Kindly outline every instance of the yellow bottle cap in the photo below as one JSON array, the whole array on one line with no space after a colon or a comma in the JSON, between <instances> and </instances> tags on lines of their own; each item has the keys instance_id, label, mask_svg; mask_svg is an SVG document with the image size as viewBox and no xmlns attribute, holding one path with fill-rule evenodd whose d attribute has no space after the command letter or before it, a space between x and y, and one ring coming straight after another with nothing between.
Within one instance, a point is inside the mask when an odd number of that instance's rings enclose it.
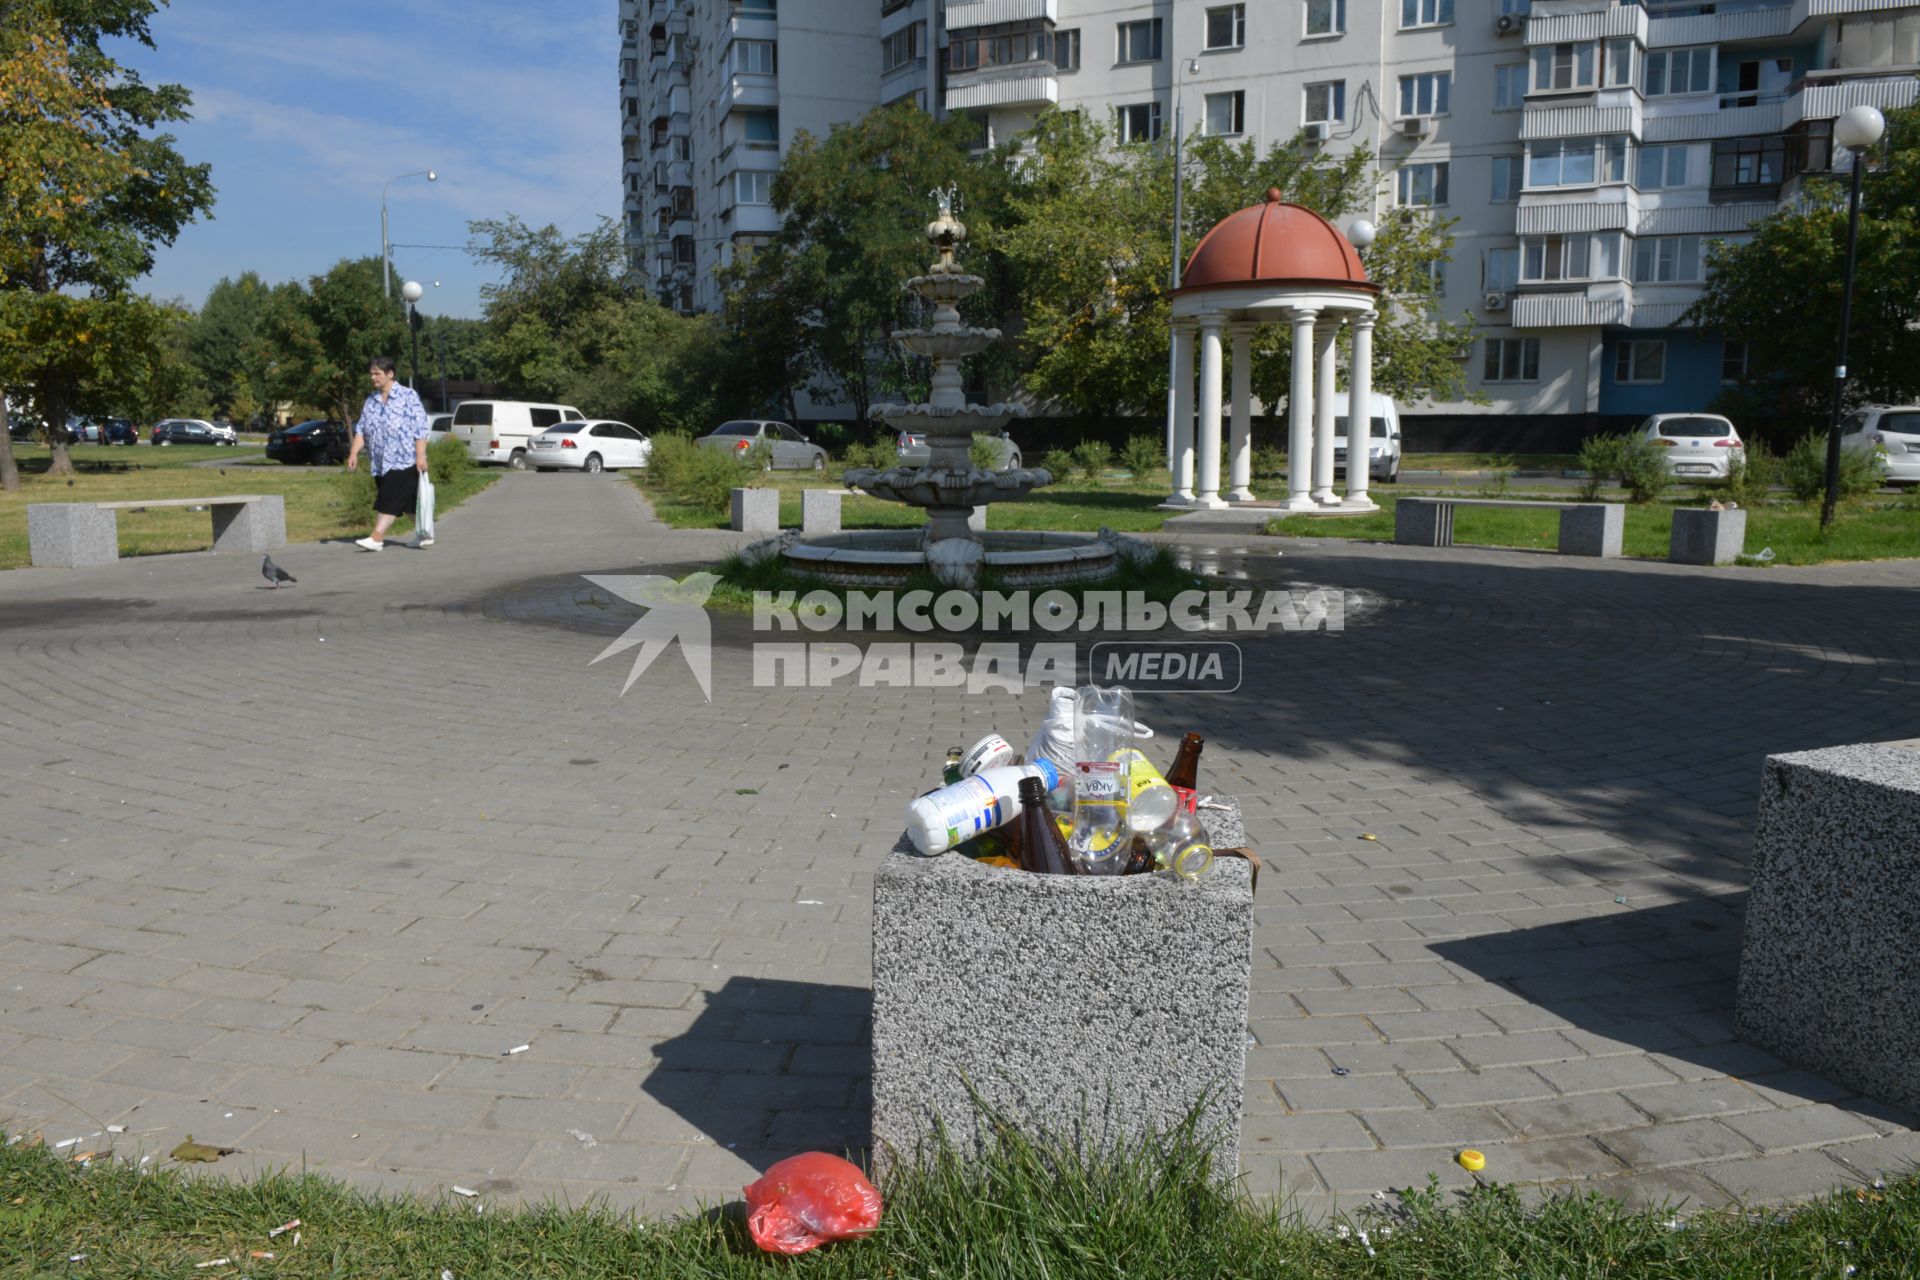
<instances>
[{"instance_id":1,"label":"yellow bottle cap","mask_svg":"<svg viewBox=\"0 0 1920 1280\"><path fill-rule=\"evenodd\" d=\"M1478 1172L1485 1168L1486 1160L1481 1152L1471 1149L1466 1149L1459 1152L1455 1161L1463 1168L1469 1171Z\"/></svg>"}]
</instances>

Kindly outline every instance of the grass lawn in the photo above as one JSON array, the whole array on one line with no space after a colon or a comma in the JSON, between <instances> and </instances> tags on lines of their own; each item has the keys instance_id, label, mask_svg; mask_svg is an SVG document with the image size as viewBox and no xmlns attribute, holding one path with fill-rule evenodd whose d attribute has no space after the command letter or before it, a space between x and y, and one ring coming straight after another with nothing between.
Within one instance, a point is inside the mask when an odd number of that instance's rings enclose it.
<instances>
[{"instance_id":1,"label":"grass lawn","mask_svg":"<svg viewBox=\"0 0 1920 1280\"><path fill-rule=\"evenodd\" d=\"M1773 505L1749 510L1744 550L1754 554L1771 547L1776 565L1920 557L1920 503L1877 498L1843 506L1826 536L1820 531L1818 504ZM1462 507L1455 512L1455 543L1552 550L1557 544L1558 514L1552 511ZM1266 532L1294 536L1393 541L1395 495L1372 493L1382 505L1380 512L1354 517L1293 516L1275 519ZM1701 505L1694 499L1626 507L1623 550L1626 556L1666 559L1675 507ZM1509 497L1570 501L1567 493L1531 495L1513 492Z\"/></svg>"},{"instance_id":2,"label":"grass lawn","mask_svg":"<svg viewBox=\"0 0 1920 1280\"><path fill-rule=\"evenodd\" d=\"M1629 1212L1604 1199L1562 1199L1530 1211L1510 1188L1481 1188L1463 1200L1415 1192L1347 1224L1319 1229L1221 1191L1207 1179L1204 1160L1174 1151L1165 1167L1122 1161L1093 1167L1011 1137L975 1161L952 1158L883 1185L884 1215L874 1234L792 1259L758 1253L746 1235L737 1208L671 1220L643 1221L598 1208L539 1207L496 1212L492 1203L447 1197L437 1204L354 1193L320 1176L286 1174L237 1183L150 1165L146 1174L105 1156L87 1166L25 1142L0 1151L0 1275L31 1277L243 1276L375 1280L404 1277L609 1279L783 1277L985 1280L1256 1277L1511 1280L1535 1277L1574 1280L1913 1276L1920 1253L1920 1180L1849 1189L1790 1213L1700 1213L1681 1221L1665 1210ZM268 1230L296 1219L301 1226L269 1239Z\"/></svg>"},{"instance_id":3,"label":"grass lawn","mask_svg":"<svg viewBox=\"0 0 1920 1280\"><path fill-rule=\"evenodd\" d=\"M0 495L0 569L23 567L30 563L26 508L33 503L96 502L262 493L284 495L288 541L295 543L366 533L365 527L348 521L335 480L342 468L268 465L244 445L237 450L210 446L174 446L168 448L80 445L69 450L82 472L68 480L46 477L47 450L16 447L22 473L21 489ZM119 548L123 556L207 549L213 545L209 513L175 507L146 511L118 510ZM437 509L442 513L493 482L499 473L471 469L457 486L437 491ZM128 463L139 469L95 473L85 468L96 463ZM217 458L225 470L187 464ZM410 520L397 525L398 537L411 531Z\"/></svg>"},{"instance_id":4,"label":"grass lawn","mask_svg":"<svg viewBox=\"0 0 1920 1280\"><path fill-rule=\"evenodd\" d=\"M1156 532L1174 512L1156 509L1170 489L1166 472L1143 480L1124 472L1109 471L1097 485L1076 475L1034 492L1025 500L997 502L988 507L988 529L1094 531L1105 526L1124 532ZM923 510L848 492L842 504L843 529L917 528L926 524ZM780 490L781 526L797 529L801 521L801 494L804 489L842 488L836 469L822 476L812 472L759 473L756 485ZM655 488L649 487L634 473L660 519L674 528L729 528L728 516L677 501Z\"/></svg>"}]
</instances>

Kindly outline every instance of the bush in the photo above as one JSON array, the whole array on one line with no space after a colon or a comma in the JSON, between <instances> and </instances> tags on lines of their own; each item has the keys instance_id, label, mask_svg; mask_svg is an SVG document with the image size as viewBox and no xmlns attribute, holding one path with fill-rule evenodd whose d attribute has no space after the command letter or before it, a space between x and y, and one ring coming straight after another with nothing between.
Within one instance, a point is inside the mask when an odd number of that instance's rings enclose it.
<instances>
[{"instance_id":1,"label":"bush","mask_svg":"<svg viewBox=\"0 0 1920 1280\"><path fill-rule=\"evenodd\" d=\"M457 437L449 436L430 445L428 451L429 477L436 488L446 488L457 484L466 473L471 465L465 443Z\"/></svg>"},{"instance_id":2,"label":"bush","mask_svg":"<svg viewBox=\"0 0 1920 1280\"><path fill-rule=\"evenodd\" d=\"M1825 432L1812 432L1800 439L1780 462L1780 478L1796 499L1803 502L1823 500L1826 486L1825 477L1828 437ZM1838 479L1838 498L1843 501L1861 496L1879 487L1881 479L1875 452L1863 449L1842 449Z\"/></svg>"},{"instance_id":3,"label":"bush","mask_svg":"<svg viewBox=\"0 0 1920 1280\"><path fill-rule=\"evenodd\" d=\"M715 514L722 514L730 510L731 490L742 485L741 467L726 453L699 448L685 432L668 431L657 433L652 439L653 447L644 476L646 482L675 500Z\"/></svg>"},{"instance_id":4,"label":"bush","mask_svg":"<svg viewBox=\"0 0 1920 1280\"><path fill-rule=\"evenodd\" d=\"M1075 468L1075 456L1066 450L1055 448L1047 451L1042 460L1041 466L1050 472L1056 482L1063 480L1070 476Z\"/></svg>"},{"instance_id":5,"label":"bush","mask_svg":"<svg viewBox=\"0 0 1920 1280\"><path fill-rule=\"evenodd\" d=\"M371 526L375 517L376 484L367 466L351 471L343 470L336 474L333 481L336 497L336 504L341 510L341 522L350 526Z\"/></svg>"},{"instance_id":6,"label":"bush","mask_svg":"<svg viewBox=\"0 0 1920 1280\"><path fill-rule=\"evenodd\" d=\"M1758 506L1766 500L1772 485L1777 481L1780 470L1780 461L1760 438L1745 441L1745 448L1732 451L1729 474L1725 487L1727 496L1746 507Z\"/></svg>"},{"instance_id":7,"label":"bush","mask_svg":"<svg viewBox=\"0 0 1920 1280\"><path fill-rule=\"evenodd\" d=\"M1112 460L1112 448L1103 441L1093 440L1080 442L1073 450L1071 456L1076 467L1089 482L1098 482Z\"/></svg>"},{"instance_id":8,"label":"bush","mask_svg":"<svg viewBox=\"0 0 1920 1280\"><path fill-rule=\"evenodd\" d=\"M1126 441L1119 453L1120 464L1136 479L1148 478L1164 468L1164 446L1162 440L1146 435L1134 435Z\"/></svg>"},{"instance_id":9,"label":"bush","mask_svg":"<svg viewBox=\"0 0 1920 1280\"><path fill-rule=\"evenodd\" d=\"M1621 453L1624 437L1617 435L1596 435L1582 442L1578 457L1578 466L1587 473L1576 493L1581 502L1597 501L1601 488L1618 476L1621 469Z\"/></svg>"},{"instance_id":10,"label":"bush","mask_svg":"<svg viewBox=\"0 0 1920 1280\"><path fill-rule=\"evenodd\" d=\"M1286 472L1288 464L1288 456L1285 450L1272 446L1257 446L1252 449L1251 464L1253 475L1257 477L1278 477Z\"/></svg>"},{"instance_id":11,"label":"bush","mask_svg":"<svg viewBox=\"0 0 1920 1280\"><path fill-rule=\"evenodd\" d=\"M1655 501L1671 487L1673 480L1667 465L1666 449L1643 435L1633 434L1623 438L1620 460L1620 479L1629 492L1631 503L1642 505Z\"/></svg>"},{"instance_id":12,"label":"bush","mask_svg":"<svg viewBox=\"0 0 1920 1280\"><path fill-rule=\"evenodd\" d=\"M773 453L770 442L763 439L757 441L745 452L736 456L738 465L752 471L767 471L772 469Z\"/></svg>"},{"instance_id":13,"label":"bush","mask_svg":"<svg viewBox=\"0 0 1920 1280\"><path fill-rule=\"evenodd\" d=\"M996 436L976 432L972 437L969 448L969 459L973 466L983 471L992 471L996 469L1000 455Z\"/></svg>"},{"instance_id":14,"label":"bush","mask_svg":"<svg viewBox=\"0 0 1920 1280\"><path fill-rule=\"evenodd\" d=\"M662 489L671 490L681 482L696 463L695 455L699 452L690 435L682 430L659 431L650 438L652 446L644 476L646 483Z\"/></svg>"},{"instance_id":15,"label":"bush","mask_svg":"<svg viewBox=\"0 0 1920 1280\"><path fill-rule=\"evenodd\" d=\"M848 468L868 468L885 469L897 464L899 460L896 446L882 441L853 442L846 446L842 454L843 465Z\"/></svg>"}]
</instances>

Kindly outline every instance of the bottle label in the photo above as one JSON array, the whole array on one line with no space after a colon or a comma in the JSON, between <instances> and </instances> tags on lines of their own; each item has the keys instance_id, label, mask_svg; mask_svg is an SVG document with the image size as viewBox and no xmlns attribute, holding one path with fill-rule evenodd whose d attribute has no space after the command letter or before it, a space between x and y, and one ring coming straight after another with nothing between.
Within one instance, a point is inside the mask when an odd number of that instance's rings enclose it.
<instances>
[{"instance_id":1,"label":"bottle label","mask_svg":"<svg viewBox=\"0 0 1920 1280\"><path fill-rule=\"evenodd\" d=\"M947 830L949 847L1000 824L1002 816L999 802L991 787L978 778L963 778L960 782L944 788L937 794L940 805L939 825Z\"/></svg>"},{"instance_id":2,"label":"bottle label","mask_svg":"<svg viewBox=\"0 0 1920 1280\"><path fill-rule=\"evenodd\" d=\"M964 755L960 764L961 776L971 776L987 769L1012 763L1016 752L1004 737L993 732L975 743Z\"/></svg>"},{"instance_id":3,"label":"bottle label","mask_svg":"<svg viewBox=\"0 0 1920 1280\"><path fill-rule=\"evenodd\" d=\"M1113 761L1078 762L1078 776L1076 782L1076 798L1082 801L1099 802L1116 802L1126 793L1126 781L1121 764Z\"/></svg>"}]
</instances>

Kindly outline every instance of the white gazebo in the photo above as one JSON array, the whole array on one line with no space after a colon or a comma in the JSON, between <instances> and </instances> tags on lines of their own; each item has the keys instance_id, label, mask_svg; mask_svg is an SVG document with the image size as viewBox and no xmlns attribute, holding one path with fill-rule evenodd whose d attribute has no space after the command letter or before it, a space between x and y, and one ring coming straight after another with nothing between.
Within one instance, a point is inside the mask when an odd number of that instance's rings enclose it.
<instances>
[{"instance_id":1,"label":"white gazebo","mask_svg":"<svg viewBox=\"0 0 1920 1280\"><path fill-rule=\"evenodd\" d=\"M1218 223L1197 245L1173 297L1174 441L1172 504L1213 509L1251 500L1251 338L1258 323L1288 323L1292 334L1287 511L1341 513L1378 509L1368 496L1369 458L1366 442L1372 394L1371 344L1379 287L1369 282L1355 246L1319 214L1283 200L1279 190L1269 190L1265 203L1240 210ZM1342 325L1352 325L1349 422L1360 422L1359 446L1347 449L1345 497L1334 491L1334 408L1337 336ZM1228 489L1221 493L1221 428L1223 341L1233 342ZM1199 344L1197 477L1196 472L1194 350L1196 334Z\"/></svg>"}]
</instances>

